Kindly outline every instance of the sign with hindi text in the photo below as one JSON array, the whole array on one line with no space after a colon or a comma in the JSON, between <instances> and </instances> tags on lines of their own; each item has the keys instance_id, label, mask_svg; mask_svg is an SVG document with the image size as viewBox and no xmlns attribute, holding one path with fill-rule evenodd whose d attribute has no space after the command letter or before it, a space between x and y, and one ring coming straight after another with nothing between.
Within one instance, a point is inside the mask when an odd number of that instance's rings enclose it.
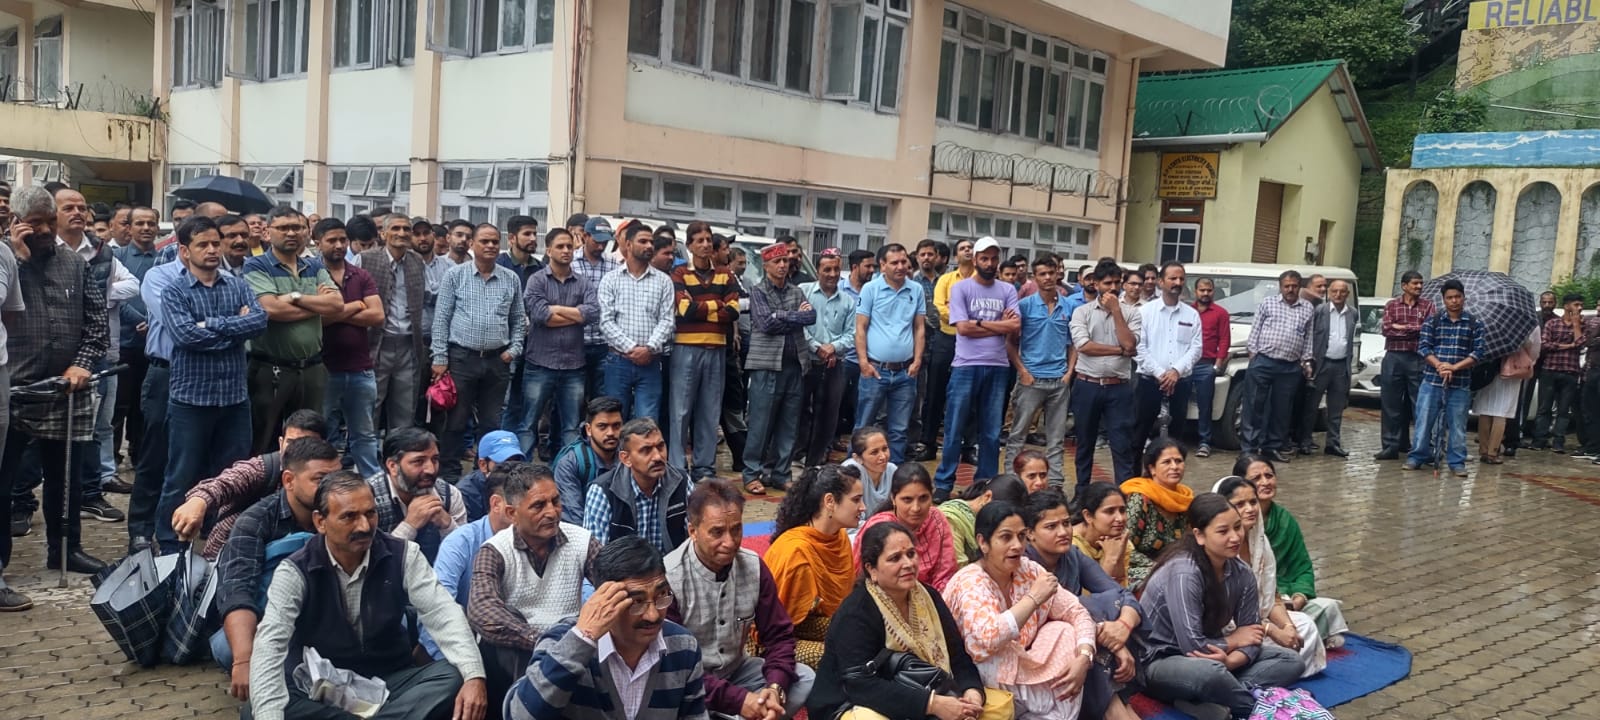
<instances>
[{"instance_id":1,"label":"sign with hindi text","mask_svg":"<svg viewBox=\"0 0 1600 720\"><path fill-rule=\"evenodd\" d=\"M1162 153L1160 159L1160 177L1158 194L1160 198L1169 199L1215 198L1217 194L1219 152L1185 152L1181 153Z\"/></svg>"}]
</instances>

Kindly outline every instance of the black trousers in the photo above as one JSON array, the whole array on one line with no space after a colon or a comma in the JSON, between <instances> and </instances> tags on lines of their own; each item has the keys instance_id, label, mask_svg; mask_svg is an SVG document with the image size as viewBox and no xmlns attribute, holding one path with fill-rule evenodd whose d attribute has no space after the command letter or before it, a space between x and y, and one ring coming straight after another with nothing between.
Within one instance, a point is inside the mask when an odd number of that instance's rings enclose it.
<instances>
[{"instance_id":1,"label":"black trousers","mask_svg":"<svg viewBox=\"0 0 1600 720\"><path fill-rule=\"evenodd\" d=\"M453 482L460 478L463 441L469 422L475 421L476 436L498 429L511 370L497 353L485 358L477 352L453 345L448 350L448 368L457 389L457 402L449 414L445 432L439 437L441 462L439 478Z\"/></svg>"},{"instance_id":2,"label":"black trousers","mask_svg":"<svg viewBox=\"0 0 1600 720\"><path fill-rule=\"evenodd\" d=\"M835 438L835 432L846 385L845 370L847 365L841 361L830 368L819 362L814 362L804 379L802 386L803 399L799 428L800 436L796 445L806 467L826 463L828 450Z\"/></svg>"},{"instance_id":3,"label":"black trousers","mask_svg":"<svg viewBox=\"0 0 1600 720\"><path fill-rule=\"evenodd\" d=\"M1392 351L1385 354L1380 373L1382 410L1381 421L1382 450L1405 455L1411 447L1410 430L1414 420L1414 412L1422 375L1422 359L1417 353ZM1512 423L1511 428L1520 423ZM1510 430L1508 426L1508 443Z\"/></svg>"},{"instance_id":4,"label":"black trousers","mask_svg":"<svg viewBox=\"0 0 1600 720\"><path fill-rule=\"evenodd\" d=\"M68 553L81 549L81 524L79 513L81 494L81 473L65 471L67 441L38 439L12 426L7 433L4 452L0 457L0 517L11 518L13 481L31 444L37 454L43 478L43 501L49 557L57 557L61 550L62 532L66 533ZM13 539L9 532L0 533L0 568L10 567ZM75 442L73 448L75 460L83 455L96 453L98 446L92 442ZM63 526L63 501L65 505L66 522Z\"/></svg>"},{"instance_id":5,"label":"black trousers","mask_svg":"<svg viewBox=\"0 0 1600 720\"><path fill-rule=\"evenodd\" d=\"M911 441L934 445L939 438L946 408L948 385L954 359L955 337L930 329L926 334L924 360L919 372L919 381L926 382L926 390L921 395L921 410L920 435L907 434Z\"/></svg>"},{"instance_id":6,"label":"black trousers","mask_svg":"<svg viewBox=\"0 0 1600 720\"><path fill-rule=\"evenodd\" d=\"M141 405L142 385L149 366L141 343L136 347L125 346L121 348L121 362L129 366L119 377L113 416L113 446L125 448L130 465L136 466L144 433L143 415Z\"/></svg>"}]
</instances>

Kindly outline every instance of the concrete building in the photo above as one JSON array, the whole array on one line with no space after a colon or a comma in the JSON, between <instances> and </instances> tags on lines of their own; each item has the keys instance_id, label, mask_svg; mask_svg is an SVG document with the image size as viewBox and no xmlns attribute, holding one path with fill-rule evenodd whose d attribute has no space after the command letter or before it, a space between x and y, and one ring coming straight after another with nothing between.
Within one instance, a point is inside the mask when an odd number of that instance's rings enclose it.
<instances>
[{"instance_id":1,"label":"concrete building","mask_svg":"<svg viewBox=\"0 0 1600 720\"><path fill-rule=\"evenodd\" d=\"M714 220L761 234L793 233L810 247L874 248L885 242L994 234L1012 251L1054 251L1074 257L1119 253L1134 84L1140 71L1217 66L1224 60L1229 13L1227 0L963 0L330 0L179 0L155 5L157 95L171 98L171 122L156 185L166 187L205 173L242 174L280 199L323 214L346 215L384 205L431 217L497 222L517 213L558 219L575 210Z\"/></svg>"},{"instance_id":2,"label":"concrete building","mask_svg":"<svg viewBox=\"0 0 1600 720\"><path fill-rule=\"evenodd\" d=\"M153 161L160 159L164 132L158 120L163 109L152 91L153 60L156 56L151 14L142 11L139 0L67 0L57 1L0 0L0 129L0 174L13 184L65 180L85 184L93 200L150 198Z\"/></svg>"},{"instance_id":3,"label":"concrete building","mask_svg":"<svg viewBox=\"0 0 1600 720\"><path fill-rule=\"evenodd\" d=\"M1342 60L1286 66L1144 77L1140 82L1134 128L1125 258L1132 261L1241 262L1350 266L1361 173L1382 167L1372 135Z\"/></svg>"}]
</instances>

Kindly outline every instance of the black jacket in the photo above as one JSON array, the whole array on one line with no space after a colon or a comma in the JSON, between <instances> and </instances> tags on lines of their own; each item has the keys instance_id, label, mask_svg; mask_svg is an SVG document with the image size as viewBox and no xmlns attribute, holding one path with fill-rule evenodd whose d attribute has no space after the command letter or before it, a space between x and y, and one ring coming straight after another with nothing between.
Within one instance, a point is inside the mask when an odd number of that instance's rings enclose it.
<instances>
[{"instance_id":1,"label":"black jacket","mask_svg":"<svg viewBox=\"0 0 1600 720\"><path fill-rule=\"evenodd\" d=\"M844 674L848 669L862 665L876 657L886 645L885 620L876 603L862 585L858 584L833 615L826 637L824 654L816 673L816 682L806 704L809 717L821 720L832 718L845 703L869 709L894 720L927 720L928 694L882 678L845 681ZM947 644L951 667L958 693L973 689L983 692L983 682L977 667L966 651L962 637L953 617L939 593L930 586L922 585L932 597L938 612Z\"/></svg>"}]
</instances>

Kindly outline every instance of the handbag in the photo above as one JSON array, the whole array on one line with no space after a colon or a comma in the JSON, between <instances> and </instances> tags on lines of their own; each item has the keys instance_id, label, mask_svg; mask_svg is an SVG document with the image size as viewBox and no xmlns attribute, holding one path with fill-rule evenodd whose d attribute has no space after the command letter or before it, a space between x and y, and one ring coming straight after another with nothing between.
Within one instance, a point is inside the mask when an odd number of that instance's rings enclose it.
<instances>
[{"instance_id":1,"label":"handbag","mask_svg":"<svg viewBox=\"0 0 1600 720\"><path fill-rule=\"evenodd\" d=\"M951 697L956 695L954 681L950 674L911 653L892 651L886 648L865 664L844 670L842 674L845 680L858 680L875 677L885 679L907 687Z\"/></svg>"},{"instance_id":2,"label":"handbag","mask_svg":"<svg viewBox=\"0 0 1600 720\"><path fill-rule=\"evenodd\" d=\"M1520 347L1502 360L1499 375L1503 378L1524 380L1532 379L1534 375L1534 360L1526 348Z\"/></svg>"},{"instance_id":3,"label":"handbag","mask_svg":"<svg viewBox=\"0 0 1600 720\"><path fill-rule=\"evenodd\" d=\"M458 391L451 375L447 372L441 376L427 388L426 394L429 404L430 419L433 410L448 411L456 406L458 398Z\"/></svg>"},{"instance_id":4,"label":"handbag","mask_svg":"<svg viewBox=\"0 0 1600 720\"><path fill-rule=\"evenodd\" d=\"M172 585L173 602L170 616L167 622L161 656L166 662L177 665L187 664L209 655L209 637L221 623L214 605L218 581L214 565L200 554L186 548L178 556L178 566L173 576Z\"/></svg>"},{"instance_id":5,"label":"handbag","mask_svg":"<svg viewBox=\"0 0 1600 720\"><path fill-rule=\"evenodd\" d=\"M91 608L127 659L149 668L159 662L167 624L171 611L173 587L172 580L177 567L177 556L170 555L157 558L149 546L124 558L96 589L91 599Z\"/></svg>"},{"instance_id":6,"label":"handbag","mask_svg":"<svg viewBox=\"0 0 1600 720\"><path fill-rule=\"evenodd\" d=\"M1335 720L1334 716L1322 706L1304 689L1287 689L1279 687L1255 688L1253 692L1257 702L1249 717L1250 720Z\"/></svg>"}]
</instances>

